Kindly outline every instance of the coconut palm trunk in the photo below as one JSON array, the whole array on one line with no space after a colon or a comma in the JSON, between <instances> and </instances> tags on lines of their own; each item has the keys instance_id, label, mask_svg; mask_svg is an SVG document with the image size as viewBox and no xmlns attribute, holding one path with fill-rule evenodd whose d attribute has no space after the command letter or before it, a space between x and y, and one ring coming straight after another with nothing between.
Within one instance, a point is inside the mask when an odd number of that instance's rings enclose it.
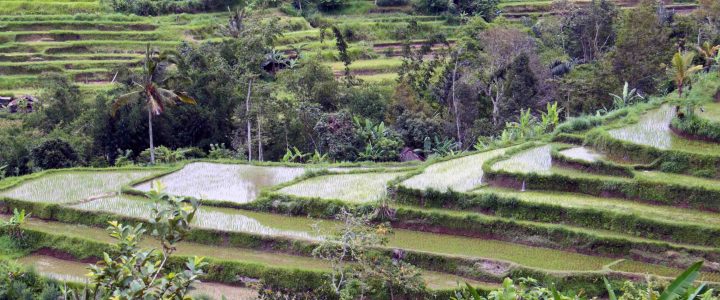
<instances>
[{"instance_id":1,"label":"coconut palm trunk","mask_svg":"<svg viewBox=\"0 0 720 300\"><path fill-rule=\"evenodd\" d=\"M248 90L246 100L246 115L247 123L246 121L247 129L247 141L248 157L248 161L252 161L252 147L251 130L250 107L251 92L253 80L254 79L250 78L248 86Z\"/></svg>"},{"instance_id":2,"label":"coconut palm trunk","mask_svg":"<svg viewBox=\"0 0 720 300\"><path fill-rule=\"evenodd\" d=\"M150 162L151 164L155 164L155 153L153 137L152 116L152 111L150 107L148 107L148 130L149 136L150 156Z\"/></svg>"}]
</instances>

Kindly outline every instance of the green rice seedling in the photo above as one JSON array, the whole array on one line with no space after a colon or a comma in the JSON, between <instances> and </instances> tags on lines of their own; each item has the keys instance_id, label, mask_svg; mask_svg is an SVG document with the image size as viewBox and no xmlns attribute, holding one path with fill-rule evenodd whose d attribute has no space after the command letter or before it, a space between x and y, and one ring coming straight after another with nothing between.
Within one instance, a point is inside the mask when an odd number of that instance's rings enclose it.
<instances>
[{"instance_id":1,"label":"green rice seedling","mask_svg":"<svg viewBox=\"0 0 720 300\"><path fill-rule=\"evenodd\" d=\"M675 277L682 273L683 270L679 269L655 265L650 269L648 268L648 264L629 260L624 260L611 266L610 268L617 271L630 272L644 274L650 274L668 277ZM702 272L698 279L703 281L720 282L720 273L710 272Z\"/></svg>"},{"instance_id":2,"label":"green rice seedling","mask_svg":"<svg viewBox=\"0 0 720 300\"><path fill-rule=\"evenodd\" d=\"M67 14L90 13L100 12L101 8L98 2L69 2L47 1L2 1L0 8L0 14L4 15L23 14L55 14L62 13Z\"/></svg>"},{"instance_id":3,"label":"green rice seedling","mask_svg":"<svg viewBox=\"0 0 720 300\"><path fill-rule=\"evenodd\" d=\"M614 260L610 258L593 256L529 246L494 240L472 238L406 230L395 230L395 234L389 240L388 246L451 255L459 255L473 257L482 257L510 261L525 266L547 270L586 271L600 270L605 265Z\"/></svg>"},{"instance_id":4,"label":"green rice seedling","mask_svg":"<svg viewBox=\"0 0 720 300\"><path fill-rule=\"evenodd\" d=\"M5 191L0 192L1 196L32 202L63 203L69 203L81 201L91 198L119 192L122 186L136 180L155 174L158 171L146 171L98 171L97 172L85 171L61 172L51 173L23 183L15 187Z\"/></svg>"},{"instance_id":5,"label":"green rice seedling","mask_svg":"<svg viewBox=\"0 0 720 300\"><path fill-rule=\"evenodd\" d=\"M665 150L678 150L704 154L711 153L720 153L720 144L684 139L674 134L670 128L670 124L675 115L675 107L668 105L664 105L658 109L652 110L641 116L637 123L617 129L610 130L609 133L613 138L637 144L649 146Z\"/></svg>"},{"instance_id":6,"label":"green rice seedling","mask_svg":"<svg viewBox=\"0 0 720 300\"><path fill-rule=\"evenodd\" d=\"M585 147L579 146L581 147L575 147L560 151L558 152L564 156L572 159L579 160L587 162L595 162L604 159L605 155L601 153L597 152L592 149Z\"/></svg>"},{"instance_id":7,"label":"green rice seedling","mask_svg":"<svg viewBox=\"0 0 720 300\"><path fill-rule=\"evenodd\" d=\"M702 111L699 107L696 113L697 115L702 118L712 121L716 122L720 122L720 102L715 101L717 102L711 102L707 103L702 106Z\"/></svg>"},{"instance_id":8,"label":"green rice seedling","mask_svg":"<svg viewBox=\"0 0 720 300\"><path fill-rule=\"evenodd\" d=\"M672 173L668 173L656 171L636 171L634 173L636 179L643 181L655 182L669 184L678 184L687 186L707 188L706 189L720 190L720 180L710 179L693 176L684 175Z\"/></svg>"},{"instance_id":9,"label":"green rice seedling","mask_svg":"<svg viewBox=\"0 0 720 300\"><path fill-rule=\"evenodd\" d=\"M483 184L483 173L482 165L488 160L504 154L507 149L504 148L480 153L437 163L430 165L420 174L412 177L402 182L401 185L411 188L423 190L428 189L432 189L440 191L446 191L450 190L463 192L471 190L479 185Z\"/></svg>"},{"instance_id":10,"label":"green rice seedling","mask_svg":"<svg viewBox=\"0 0 720 300\"><path fill-rule=\"evenodd\" d=\"M226 164L197 162L189 164L179 171L164 176L158 179L166 185L166 193L183 196L188 196L200 199L221 200L239 203L246 203L255 199L262 188L287 182L301 175L306 171L302 168L286 167L266 167L236 164ZM149 191L151 187L151 181L135 186L138 190Z\"/></svg>"},{"instance_id":11,"label":"green rice seedling","mask_svg":"<svg viewBox=\"0 0 720 300\"><path fill-rule=\"evenodd\" d=\"M388 182L404 174L400 172L392 173L385 173L376 172L372 173L344 174L329 175L314 177L284 188L278 192L303 197L334 199L358 203L365 203L377 200L385 196Z\"/></svg>"},{"instance_id":12,"label":"green rice seedling","mask_svg":"<svg viewBox=\"0 0 720 300\"><path fill-rule=\"evenodd\" d=\"M646 204L625 199L606 197L597 197L584 194L543 191L527 191L523 192L511 189L488 187L484 187L473 191L473 193L484 194L493 194L505 197L511 197L524 202L555 205L567 208L578 208L590 210L596 210L612 212L620 214L630 214L649 219L652 219L664 222L670 222L684 224L701 224L705 226L720 227L720 214L670 206L665 206Z\"/></svg>"},{"instance_id":13,"label":"green rice seedling","mask_svg":"<svg viewBox=\"0 0 720 300\"><path fill-rule=\"evenodd\" d=\"M544 145L538 147L532 148L518 153L506 160L501 161L492 166L494 170L501 170L518 173L527 173L550 174L552 166L551 145Z\"/></svg>"}]
</instances>

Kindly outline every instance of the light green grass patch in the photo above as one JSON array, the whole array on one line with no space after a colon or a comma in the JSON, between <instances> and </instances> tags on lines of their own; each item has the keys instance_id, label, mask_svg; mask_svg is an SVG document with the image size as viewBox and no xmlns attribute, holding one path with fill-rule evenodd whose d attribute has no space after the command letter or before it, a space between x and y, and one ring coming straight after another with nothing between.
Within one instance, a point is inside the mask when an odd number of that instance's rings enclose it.
<instances>
[{"instance_id":1,"label":"light green grass patch","mask_svg":"<svg viewBox=\"0 0 720 300\"><path fill-rule=\"evenodd\" d=\"M455 191L468 191L482 184L484 172L481 166L488 160L504 154L507 149L503 148L441 162L430 165L420 174L412 177L402 182L401 185L411 188L423 190L428 189L433 189L441 191L446 191L451 189Z\"/></svg>"},{"instance_id":2,"label":"light green grass patch","mask_svg":"<svg viewBox=\"0 0 720 300\"><path fill-rule=\"evenodd\" d=\"M158 171L143 170L131 171L88 171L57 172L48 174L35 179L25 182L18 186L0 193L3 196L25 201L35 202L58 203L70 203L119 192L122 186L131 182L157 173Z\"/></svg>"},{"instance_id":3,"label":"light green grass patch","mask_svg":"<svg viewBox=\"0 0 720 300\"><path fill-rule=\"evenodd\" d=\"M358 203L364 203L374 201L385 197L388 182L404 174L400 172L389 173L371 172L372 173L345 174L325 175L311 178L281 189L280 193L288 194L303 197L334 199Z\"/></svg>"}]
</instances>

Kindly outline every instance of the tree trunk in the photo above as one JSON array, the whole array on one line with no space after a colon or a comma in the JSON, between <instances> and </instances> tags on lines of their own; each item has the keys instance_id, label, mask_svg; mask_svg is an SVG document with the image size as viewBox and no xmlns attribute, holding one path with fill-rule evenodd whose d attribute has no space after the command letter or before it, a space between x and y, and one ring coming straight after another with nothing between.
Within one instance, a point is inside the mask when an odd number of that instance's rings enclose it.
<instances>
[{"instance_id":1,"label":"tree trunk","mask_svg":"<svg viewBox=\"0 0 720 300\"><path fill-rule=\"evenodd\" d=\"M456 56L452 76L452 88L451 86L452 93L452 97L453 107L454 111L457 134L458 145L462 148L463 143L462 143L460 126L460 122L458 113L458 109L456 100L455 87L456 77L458 64L458 60L459 52Z\"/></svg>"},{"instance_id":2,"label":"tree trunk","mask_svg":"<svg viewBox=\"0 0 720 300\"><path fill-rule=\"evenodd\" d=\"M248 90L246 100L246 117L247 123L246 121L247 127L247 141L248 157L248 161L252 161L252 148L251 131L250 108L250 102L253 79L251 78L248 85Z\"/></svg>"},{"instance_id":3,"label":"tree trunk","mask_svg":"<svg viewBox=\"0 0 720 300\"><path fill-rule=\"evenodd\" d=\"M150 155L150 162L151 164L155 164L155 154L153 137L152 116L152 111L150 107L148 107L148 127L149 135Z\"/></svg>"},{"instance_id":4,"label":"tree trunk","mask_svg":"<svg viewBox=\"0 0 720 300\"><path fill-rule=\"evenodd\" d=\"M263 161L262 135L261 120L262 113L260 107L258 107L257 124L257 130L258 150L258 159L259 161Z\"/></svg>"}]
</instances>

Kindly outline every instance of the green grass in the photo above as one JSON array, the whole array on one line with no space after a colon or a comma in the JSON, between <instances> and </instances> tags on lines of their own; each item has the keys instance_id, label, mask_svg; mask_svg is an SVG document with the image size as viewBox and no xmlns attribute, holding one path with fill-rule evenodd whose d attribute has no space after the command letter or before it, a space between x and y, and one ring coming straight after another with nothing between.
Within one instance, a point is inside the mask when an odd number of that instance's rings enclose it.
<instances>
[{"instance_id":1,"label":"green grass","mask_svg":"<svg viewBox=\"0 0 720 300\"><path fill-rule=\"evenodd\" d=\"M65 14L95 13L102 11L99 2L67 2L51 1L44 0L46 1L4 1L0 2L0 14L4 15L21 14L56 14L60 13Z\"/></svg>"},{"instance_id":2,"label":"green grass","mask_svg":"<svg viewBox=\"0 0 720 300\"><path fill-rule=\"evenodd\" d=\"M387 183L395 178L403 175L405 173L387 173L373 172L371 173L347 174L327 175L314 177L281 189L279 193L288 194L303 197L332 199L336 199L350 202L361 203L376 201L386 196Z\"/></svg>"},{"instance_id":3,"label":"green grass","mask_svg":"<svg viewBox=\"0 0 720 300\"><path fill-rule=\"evenodd\" d=\"M358 78L365 81L369 83L394 83L397 79L400 76L396 73L379 73L381 74L362 75L358 75L357 78Z\"/></svg>"},{"instance_id":4,"label":"green grass","mask_svg":"<svg viewBox=\"0 0 720 300\"><path fill-rule=\"evenodd\" d=\"M383 71L383 73L390 71L394 71L398 69L402 64L402 60L399 58L380 58L382 59L364 60L353 61L350 66L350 70L353 71L369 70L374 71ZM330 64L331 68L335 71L340 71L344 70L344 66L342 62L335 62Z\"/></svg>"},{"instance_id":5,"label":"green grass","mask_svg":"<svg viewBox=\"0 0 720 300\"><path fill-rule=\"evenodd\" d=\"M201 256L214 259L247 262L282 268L294 268L308 270L329 270L330 266L327 262L313 258L286 254L249 249L213 246L187 242L182 242L177 245L176 255L189 256ZM31 229L53 234L60 232L67 236L89 239L110 243L115 242L105 230L99 228L30 219L26 226ZM438 289L443 288L453 288L457 286L457 282L466 282L476 285L490 287L495 285L480 282L445 273L422 271L425 279L429 287ZM88 265L71 261L54 261L57 260L35 255L20 259L22 263L28 264L39 260L51 263L51 270L38 270L44 273L57 273L76 276L84 274L88 271L78 272L80 264L84 267ZM160 248L160 243L151 238L146 238L141 243L141 247L152 248ZM2 247L2 238L0 238L0 247ZM49 264L44 262L43 267Z\"/></svg>"},{"instance_id":6,"label":"green grass","mask_svg":"<svg viewBox=\"0 0 720 300\"><path fill-rule=\"evenodd\" d=\"M141 171L90 171L58 172L47 174L38 178L23 183L18 186L0 192L0 196L4 196L20 200L34 202L61 203L68 203L80 201L89 198L109 193L118 192L122 186L129 183L134 180L149 176L158 171L143 170Z\"/></svg>"},{"instance_id":7,"label":"green grass","mask_svg":"<svg viewBox=\"0 0 720 300\"><path fill-rule=\"evenodd\" d=\"M653 268L653 272L649 273L645 264L634 261L625 260L621 262L612 266L613 270L636 273L644 274L650 274L669 277L674 277L678 276L682 271L677 269L663 266L657 266ZM698 279L700 280L716 282L720 282L720 274L718 273L702 272Z\"/></svg>"},{"instance_id":8,"label":"green grass","mask_svg":"<svg viewBox=\"0 0 720 300\"><path fill-rule=\"evenodd\" d=\"M692 176L654 171L635 171L635 178L639 180L663 183L668 184L676 184L688 186L699 187L715 190L720 190L720 180L716 180L703 178Z\"/></svg>"},{"instance_id":9,"label":"green grass","mask_svg":"<svg viewBox=\"0 0 720 300\"><path fill-rule=\"evenodd\" d=\"M720 102L715 101L717 102L710 102L702 105L703 111L698 110L696 113L699 117L716 122L720 122Z\"/></svg>"},{"instance_id":10,"label":"green grass","mask_svg":"<svg viewBox=\"0 0 720 300\"><path fill-rule=\"evenodd\" d=\"M504 154L507 148L499 149L472 155L432 164L425 169L421 174L412 177L402 182L401 185L411 188L423 190L428 189L433 189L441 191L446 191L450 189L461 192L468 191L482 184L482 181L484 173L482 167L485 161Z\"/></svg>"}]
</instances>

